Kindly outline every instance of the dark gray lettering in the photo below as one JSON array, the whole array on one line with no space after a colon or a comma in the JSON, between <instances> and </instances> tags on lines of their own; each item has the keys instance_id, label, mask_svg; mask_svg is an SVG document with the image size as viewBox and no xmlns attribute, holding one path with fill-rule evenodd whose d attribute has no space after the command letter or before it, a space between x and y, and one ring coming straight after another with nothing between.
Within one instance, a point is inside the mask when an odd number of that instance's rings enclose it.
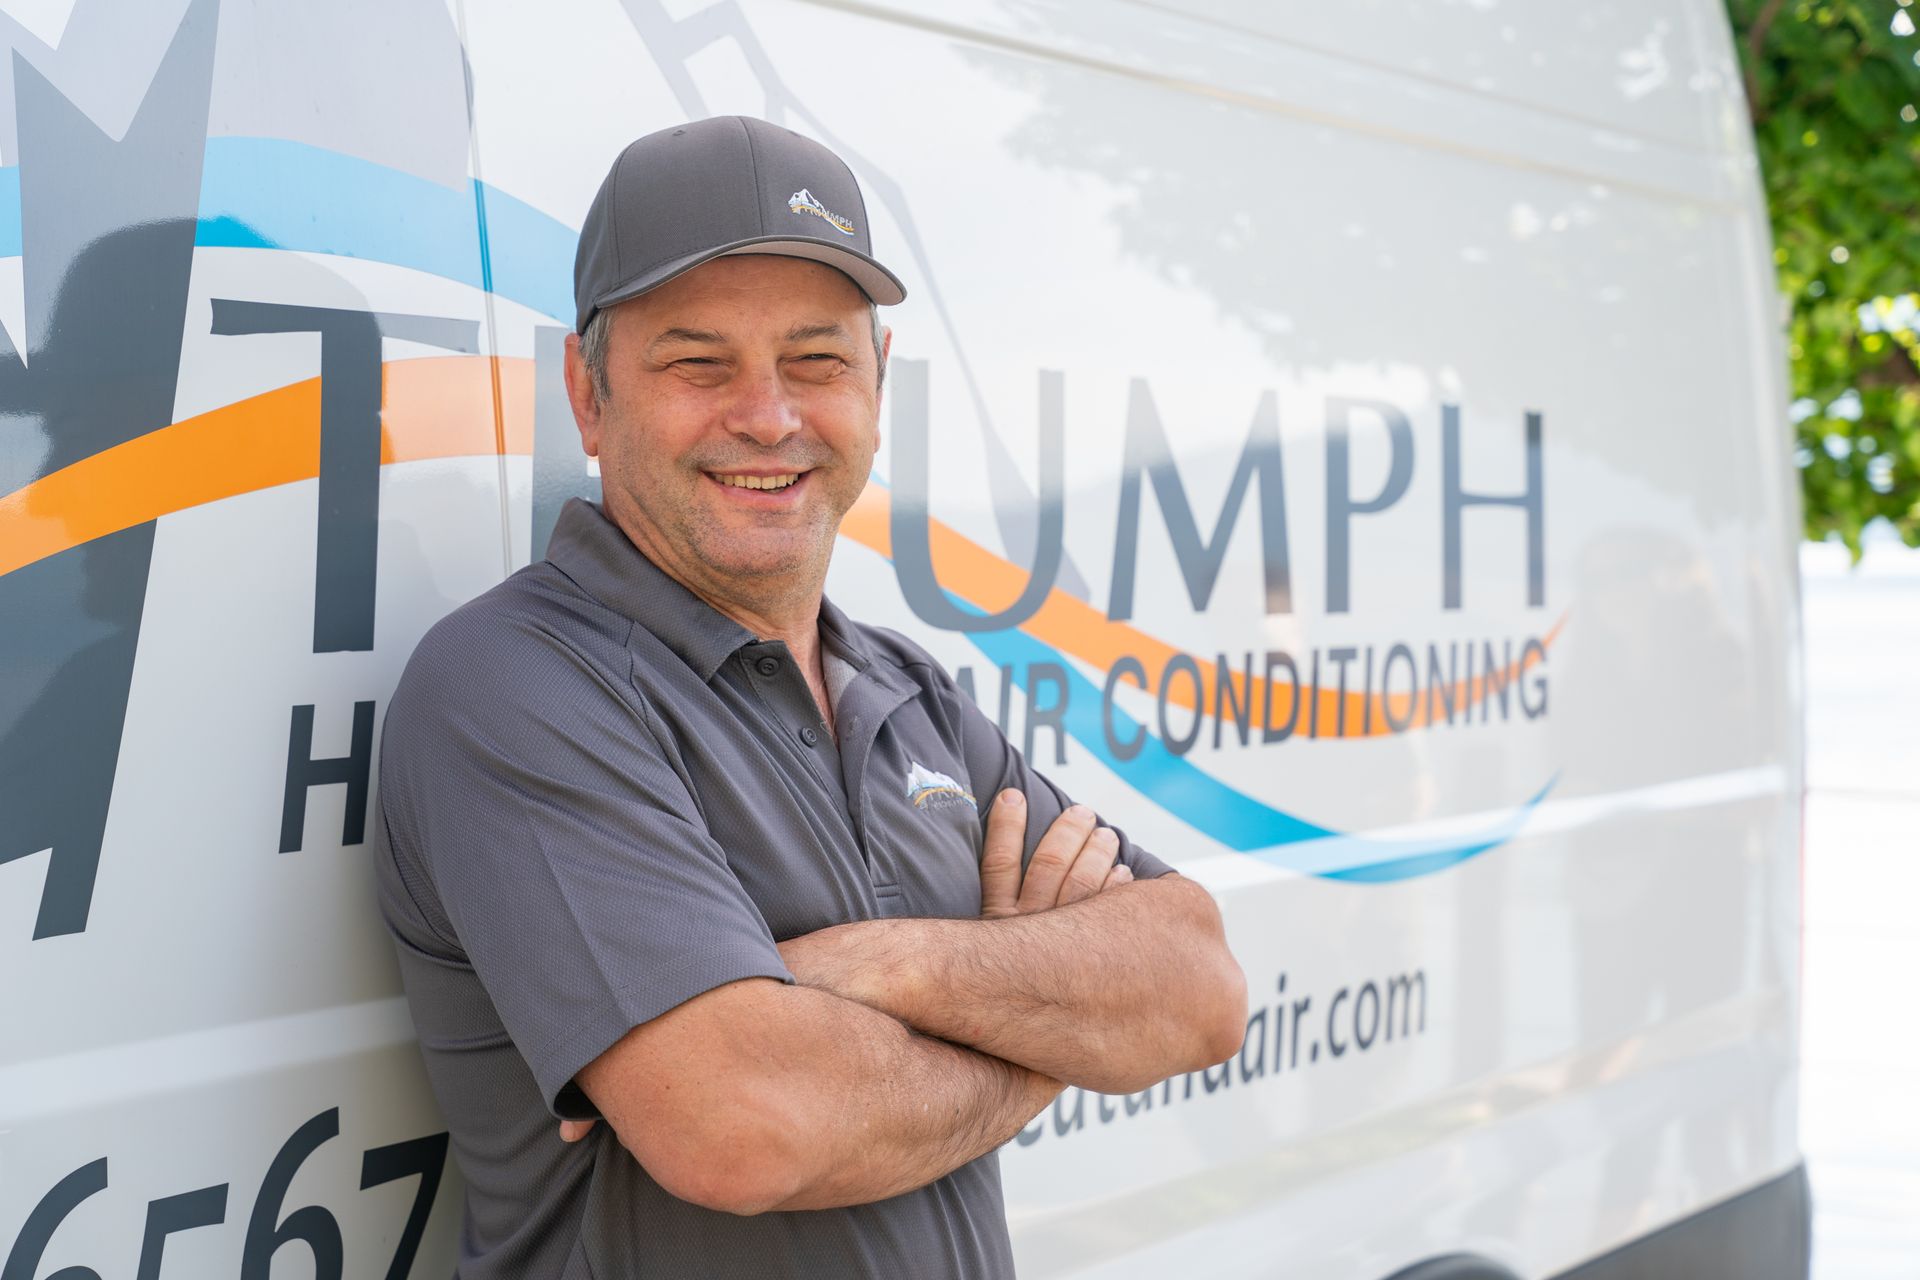
<instances>
[{"instance_id":1,"label":"dark gray lettering","mask_svg":"<svg viewBox=\"0 0 1920 1280\"><path fill-rule=\"evenodd\" d=\"M1131 381L1108 616L1116 621L1132 618L1138 547L1142 474L1150 479L1194 611L1205 610L1225 557L1231 533L1251 484L1259 479L1265 611L1270 614L1290 612L1290 567L1285 518L1282 457L1276 397L1272 391L1262 394L1212 533L1203 542L1169 443L1144 379Z\"/></svg>"},{"instance_id":2,"label":"dark gray lettering","mask_svg":"<svg viewBox=\"0 0 1920 1280\"><path fill-rule=\"evenodd\" d=\"M320 340L321 415L313 652L366 651L373 649L378 538L383 368L381 342L384 336L472 354L478 350L478 322L436 317L213 298L211 333L232 336L278 333L318 333Z\"/></svg>"},{"instance_id":3,"label":"dark gray lettering","mask_svg":"<svg viewBox=\"0 0 1920 1280\"><path fill-rule=\"evenodd\" d=\"M1050 662L1030 663L1027 670L1027 711L1025 725L1023 754L1030 764L1036 760L1034 750L1038 731L1044 727L1052 730L1054 737L1054 764L1063 766L1066 762L1065 743L1067 734L1064 723L1070 692L1066 671L1060 664ZM1051 688L1055 696L1051 701L1043 701L1041 695L1042 688Z\"/></svg>"},{"instance_id":4,"label":"dark gray lettering","mask_svg":"<svg viewBox=\"0 0 1920 1280\"><path fill-rule=\"evenodd\" d=\"M225 1183L154 1200L148 1203L141 1248L136 1271L136 1280L160 1280L165 1242L167 1235L199 1227L221 1224L225 1219L229 1184Z\"/></svg>"},{"instance_id":5,"label":"dark gray lettering","mask_svg":"<svg viewBox=\"0 0 1920 1280\"><path fill-rule=\"evenodd\" d=\"M1103 738L1108 751L1118 760L1123 762L1135 759L1143 748L1147 732L1144 726L1138 728L1132 738L1124 742L1119 739L1113 728L1114 695L1122 675L1130 675L1138 688L1145 689L1145 668L1138 658L1126 654L1116 660L1108 672L1102 694L1102 722Z\"/></svg>"},{"instance_id":6,"label":"dark gray lettering","mask_svg":"<svg viewBox=\"0 0 1920 1280\"><path fill-rule=\"evenodd\" d=\"M1229 719L1235 724L1240 743L1243 747L1250 743L1252 698L1252 652L1243 654L1242 669L1237 686L1225 654L1219 654L1216 659L1216 678L1213 711L1214 726L1213 746L1217 751L1221 745L1223 730Z\"/></svg>"},{"instance_id":7,"label":"dark gray lettering","mask_svg":"<svg viewBox=\"0 0 1920 1280\"><path fill-rule=\"evenodd\" d=\"M24 353L0 333L0 493L10 493L172 422L190 287L219 12L213 0L192 0L131 114L106 132L17 46L11 53L14 150L8 160L29 176L19 187L18 226L27 251L18 261ZM32 935L37 940L82 933L88 926L144 611L155 526L150 520L85 542L0 576L6 657L0 668L0 864L50 850ZM122 45L110 33L62 52L63 77L125 77Z\"/></svg>"},{"instance_id":8,"label":"dark gray lettering","mask_svg":"<svg viewBox=\"0 0 1920 1280\"><path fill-rule=\"evenodd\" d=\"M102 1157L76 1169L61 1179L29 1212L0 1270L0 1280L34 1280L54 1231L78 1205L108 1186L108 1160ZM100 1280L98 1273L88 1268L70 1267L55 1273L65 1280Z\"/></svg>"},{"instance_id":9,"label":"dark gray lettering","mask_svg":"<svg viewBox=\"0 0 1920 1280\"><path fill-rule=\"evenodd\" d=\"M1414 989L1418 988L1419 1002L1418 1032L1424 1032L1426 1021L1426 984L1423 970L1416 970L1411 977L1403 975L1390 978L1387 984L1385 1021L1386 1037L1390 1042L1394 1037L1394 1014L1397 1007L1400 1013L1399 1032L1402 1037L1408 1036Z\"/></svg>"},{"instance_id":10,"label":"dark gray lettering","mask_svg":"<svg viewBox=\"0 0 1920 1280\"><path fill-rule=\"evenodd\" d=\"M449 1133L445 1131L368 1150L363 1153L360 1189L365 1190L409 1177L418 1177L420 1181L384 1280L408 1280L443 1176L450 1139Z\"/></svg>"},{"instance_id":11,"label":"dark gray lettering","mask_svg":"<svg viewBox=\"0 0 1920 1280\"><path fill-rule=\"evenodd\" d=\"M1364 670L1361 684L1363 717L1360 731L1364 736L1371 733L1373 714L1373 680L1374 646L1368 644L1364 651Z\"/></svg>"},{"instance_id":12,"label":"dark gray lettering","mask_svg":"<svg viewBox=\"0 0 1920 1280\"><path fill-rule=\"evenodd\" d=\"M1397 733L1406 730L1416 714L1420 698L1419 693L1418 666L1409 646L1397 641L1390 649L1382 665L1381 682L1381 698L1384 718L1390 731ZM1395 659L1403 659L1407 674L1407 691L1402 712L1395 714L1395 698L1391 688Z\"/></svg>"},{"instance_id":13,"label":"dark gray lettering","mask_svg":"<svg viewBox=\"0 0 1920 1280\"><path fill-rule=\"evenodd\" d=\"M1169 659L1163 669L1157 699L1158 726L1163 743L1175 756L1183 756L1189 751L1197 739L1202 723L1204 702L1199 668L1196 659L1185 653L1180 653ZM1192 687L1193 718L1190 725L1183 734L1176 736L1169 727L1168 712L1169 697L1176 673L1184 673Z\"/></svg>"},{"instance_id":14,"label":"dark gray lettering","mask_svg":"<svg viewBox=\"0 0 1920 1280\"><path fill-rule=\"evenodd\" d=\"M1449 725L1453 724L1456 711L1456 696L1470 701L1470 691L1461 691L1457 696L1455 678L1458 670L1458 642L1448 642L1448 670L1443 677L1439 670L1439 653L1437 643L1429 643L1427 671L1427 724L1431 725L1437 722L1434 707L1436 696L1444 703L1446 720Z\"/></svg>"},{"instance_id":15,"label":"dark gray lettering","mask_svg":"<svg viewBox=\"0 0 1920 1280\"><path fill-rule=\"evenodd\" d=\"M1327 402L1326 487L1327 569L1327 612L1342 613L1349 611L1351 522L1354 515L1380 513L1398 502L1408 488L1413 464L1413 438L1407 419L1395 406L1382 401L1333 397ZM1351 491L1349 440L1352 415L1356 409L1367 409L1379 418L1388 432L1390 452L1389 474L1378 493L1370 499L1356 500Z\"/></svg>"},{"instance_id":16,"label":"dark gray lettering","mask_svg":"<svg viewBox=\"0 0 1920 1280\"><path fill-rule=\"evenodd\" d=\"M1084 1110L1085 1090L1072 1086L1056 1097L1053 1104L1053 1128L1057 1137L1064 1137L1070 1132L1086 1128ZM1072 1095L1072 1112L1069 1118L1065 1108L1068 1095Z\"/></svg>"},{"instance_id":17,"label":"dark gray lettering","mask_svg":"<svg viewBox=\"0 0 1920 1280\"><path fill-rule=\"evenodd\" d=\"M930 540L929 363L905 358L891 361L893 412L893 483L890 528L894 567L904 598L917 617L933 627L960 632L986 632L1017 627L1040 609L1058 576L1063 553L1064 501L1064 394L1062 374L1048 370L1040 373L1039 457L1039 506L1035 556L1029 579L1019 598L1004 610L991 614L961 608L942 589L934 572Z\"/></svg>"},{"instance_id":18,"label":"dark gray lettering","mask_svg":"<svg viewBox=\"0 0 1920 1280\"><path fill-rule=\"evenodd\" d=\"M355 702L350 751L345 757L312 758L315 705L296 705L292 710L279 853L290 853L301 849L308 792L314 786L345 784L347 788L342 840L344 847L361 844L364 838L374 736L374 701Z\"/></svg>"},{"instance_id":19,"label":"dark gray lettering","mask_svg":"<svg viewBox=\"0 0 1920 1280\"><path fill-rule=\"evenodd\" d=\"M1310 739L1318 737L1318 713L1320 701L1319 667L1320 651L1315 648L1311 653L1310 669L1307 692L1309 698L1307 735Z\"/></svg>"},{"instance_id":20,"label":"dark gray lettering","mask_svg":"<svg viewBox=\"0 0 1920 1280\"><path fill-rule=\"evenodd\" d=\"M1270 650L1264 656L1262 728L1262 742L1269 745L1291 737L1299 718L1302 696L1297 667L1291 655L1284 651ZM1284 725L1277 728L1273 725L1273 702L1276 685L1275 672L1280 666L1285 666L1290 687L1288 716Z\"/></svg>"},{"instance_id":21,"label":"dark gray lettering","mask_svg":"<svg viewBox=\"0 0 1920 1280\"><path fill-rule=\"evenodd\" d=\"M1304 1015L1311 1007L1312 1000L1310 996L1293 999L1291 1003L1292 1032L1288 1057L1288 1069L1298 1068L1299 1060L1299 1037Z\"/></svg>"},{"instance_id":22,"label":"dark gray lettering","mask_svg":"<svg viewBox=\"0 0 1920 1280\"><path fill-rule=\"evenodd\" d=\"M1357 650L1351 646L1338 646L1328 649L1327 654L1329 662L1337 664L1338 672L1336 691L1336 721L1334 731L1336 737L1344 736L1346 720L1347 697L1346 666L1356 656Z\"/></svg>"},{"instance_id":23,"label":"dark gray lettering","mask_svg":"<svg viewBox=\"0 0 1920 1280\"><path fill-rule=\"evenodd\" d=\"M1354 1019L1355 1041L1361 1051L1368 1050L1379 1032L1381 1004L1379 991L1373 982L1369 981L1363 985L1354 1002ZM1362 1011L1370 1008L1371 1014Z\"/></svg>"},{"instance_id":24,"label":"dark gray lettering","mask_svg":"<svg viewBox=\"0 0 1920 1280\"><path fill-rule=\"evenodd\" d=\"M1485 722L1489 716L1493 696L1497 693L1500 699L1502 720L1509 720L1511 699L1509 688L1513 678L1510 671L1512 651L1511 638L1503 640L1502 662L1496 666L1491 639L1485 642L1483 648L1483 677L1486 687L1481 704L1481 721Z\"/></svg>"},{"instance_id":25,"label":"dark gray lettering","mask_svg":"<svg viewBox=\"0 0 1920 1280\"><path fill-rule=\"evenodd\" d=\"M1263 1005L1247 1022L1239 1058L1240 1079L1244 1083L1265 1076L1267 1051L1267 1010ZM1253 1053L1253 1062L1249 1062L1249 1053Z\"/></svg>"},{"instance_id":26,"label":"dark gray lettering","mask_svg":"<svg viewBox=\"0 0 1920 1280\"><path fill-rule=\"evenodd\" d=\"M1548 679L1543 669L1529 681L1524 674L1537 664L1543 668L1546 657L1545 647L1537 637L1528 637L1524 642L1521 655L1520 698L1523 711L1527 719L1535 719L1546 713L1548 706Z\"/></svg>"},{"instance_id":27,"label":"dark gray lettering","mask_svg":"<svg viewBox=\"0 0 1920 1280\"><path fill-rule=\"evenodd\" d=\"M1461 608L1463 579L1461 541L1462 517L1468 505L1517 506L1527 513L1528 607L1544 605L1545 585L1542 414L1530 410L1525 414L1526 488L1521 494L1498 496L1466 492L1462 483L1459 408L1451 404L1442 406L1443 420L1443 609Z\"/></svg>"}]
</instances>

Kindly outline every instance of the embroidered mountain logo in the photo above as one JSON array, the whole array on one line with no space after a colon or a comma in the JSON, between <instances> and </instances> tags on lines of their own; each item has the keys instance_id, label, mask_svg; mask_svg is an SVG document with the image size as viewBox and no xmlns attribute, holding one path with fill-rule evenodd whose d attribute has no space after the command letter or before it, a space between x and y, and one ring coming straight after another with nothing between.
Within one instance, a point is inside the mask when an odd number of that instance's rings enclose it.
<instances>
[{"instance_id":1,"label":"embroidered mountain logo","mask_svg":"<svg viewBox=\"0 0 1920 1280\"><path fill-rule=\"evenodd\" d=\"M907 779L907 796L917 808L935 808L962 803L977 809L975 798L954 779L943 773L929 769L915 761L911 761Z\"/></svg>"},{"instance_id":2,"label":"embroidered mountain logo","mask_svg":"<svg viewBox=\"0 0 1920 1280\"><path fill-rule=\"evenodd\" d=\"M804 188L792 194L788 202L790 211L818 216L844 235L852 236L855 230L850 220L828 210L821 201Z\"/></svg>"}]
</instances>

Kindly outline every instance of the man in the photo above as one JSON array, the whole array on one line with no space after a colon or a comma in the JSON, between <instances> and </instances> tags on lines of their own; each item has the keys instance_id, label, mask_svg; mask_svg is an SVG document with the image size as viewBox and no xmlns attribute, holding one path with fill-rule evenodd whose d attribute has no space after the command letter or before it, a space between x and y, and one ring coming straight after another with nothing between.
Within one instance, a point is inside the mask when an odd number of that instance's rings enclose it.
<instances>
[{"instance_id":1,"label":"man","mask_svg":"<svg viewBox=\"0 0 1920 1280\"><path fill-rule=\"evenodd\" d=\"M460 1274L487 1277L787 1276L993 1277L1013 1274L995 1151L1069 1084L1118 1093L1221 1060L1238 1048L1247 1005L1212 899L1036 775L930 657L901 635L853 623L821 596L838 523L870 477L889 339L874 310L905 292L870 253L861 198L847 167L820 145L758 120L728 117L649 135L622 152L588 212L576 266L577 333L567 340L566 384L586 452L600 459L604 502L564 508L546 555L433 627L411 659L385 718L377 840L380 893L428 1067L468 1187Z\"/></svg>"}]
</instances>

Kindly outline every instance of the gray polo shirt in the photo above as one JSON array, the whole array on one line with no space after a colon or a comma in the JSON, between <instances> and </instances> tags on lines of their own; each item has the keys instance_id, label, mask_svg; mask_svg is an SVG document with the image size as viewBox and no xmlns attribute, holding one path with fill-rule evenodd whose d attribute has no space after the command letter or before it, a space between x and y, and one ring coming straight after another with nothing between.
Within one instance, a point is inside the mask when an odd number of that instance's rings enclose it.
<instances>
[{"instance_id":1,"label":"gray polo shirt","mask_svg":"<svg viewBox=\"0 0 1920 1280\"><path fill-rule=\"evenodd\" d=\"M820 625L838 736L829 733L784 642L762 642L657 569L594 504L575 499L562 510L544 562L527 567L434 625L412 655L385 716L375 830L378 886L428 1070L467 1188L459 1274L467 1280L727 1276L1001 1277L1013 1272L996 1154L983 1156L919 1190L860 1207L739 1217L703 1209L664 1192L603 1124L577 1145L560 1142L555 1118L595 1114L572 1078L630 1029L722 983L757 975L790 981L775 942L845 922L888 916L977 917L982 810L1002 787L1018 786L1031 797L1027 853L1068 800L1027 764L926 653L898 633L856 624L823 601ZM1122 857L1142 879L1168 869L1121 836Z\"/></svg>"}]
</instances>

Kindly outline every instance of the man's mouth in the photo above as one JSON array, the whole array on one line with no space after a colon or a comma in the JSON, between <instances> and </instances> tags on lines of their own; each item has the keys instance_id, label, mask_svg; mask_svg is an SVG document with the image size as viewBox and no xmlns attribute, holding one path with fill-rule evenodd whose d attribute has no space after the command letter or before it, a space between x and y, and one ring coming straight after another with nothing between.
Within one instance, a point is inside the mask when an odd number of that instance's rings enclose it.
<instances>
[{"instance_id":1,"label":"man's mouth","mask_svg":"<svg viewBox=\"0 0 1920 1280\"><path fill-rule=\"evenodd\" d=\"M709 477L723 485L730 487L757 490L778 490L787 488L798 482L805 473L790 473L770 475L733 474L708 472Z\"/></svg>"}]
</instances>

